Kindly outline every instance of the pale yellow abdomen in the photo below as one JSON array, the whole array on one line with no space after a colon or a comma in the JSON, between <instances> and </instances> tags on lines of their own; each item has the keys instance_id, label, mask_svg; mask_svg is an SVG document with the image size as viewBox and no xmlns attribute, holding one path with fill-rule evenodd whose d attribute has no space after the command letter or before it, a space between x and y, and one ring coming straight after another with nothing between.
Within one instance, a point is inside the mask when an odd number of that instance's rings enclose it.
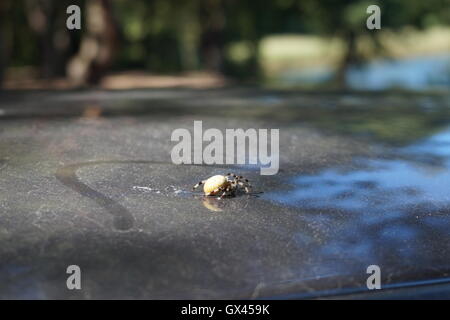
<instances>
[{"instance_id":1,"label":"pale yellow abdomen","mask_svg":"<svg viewBox=\"0 0 450 320\"><path fill-rule=\"evenodd\" d=\"M205 193L206 194L210 195L214 195L213 191L217 190L218 188L226 186L227 180L224 176L220 175L215 175L206 180L206 181L203 188Z\"/></svg>"}]
</instances>

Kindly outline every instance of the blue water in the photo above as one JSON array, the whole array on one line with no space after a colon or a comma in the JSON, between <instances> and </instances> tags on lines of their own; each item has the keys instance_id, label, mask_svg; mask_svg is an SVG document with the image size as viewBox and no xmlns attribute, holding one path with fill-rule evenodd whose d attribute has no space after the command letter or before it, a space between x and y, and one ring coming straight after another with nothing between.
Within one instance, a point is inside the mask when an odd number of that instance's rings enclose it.
<instances>
[{"instance_id":1,"label":"blue water","mask_svg":"<svg viewBox=\"0 0 450 320\"><path fill-rule=\"evenodd\" d=\"M374 90L388 89L394 87L399 87L418 90L423 89L437 87L445 87L450 88L450 55L435 56L408 58L400 60L382 60L372 62L359 68L355 67L350 69L347 79L349 86L356 89L376 89Z\"/></svg>"},{"instance_id":2,"label":"blue water","mask_svg":"<svg viewBox=\"0 0 450 320\"><path fill-rule=\"evenodd\" d=\"M419 269L418 279L426 280L424 270L447 270L450 266L448 258L450 226L450 126L436 134L408 146L395 149L383 158L357 158L349 165L333 167L310 174L303 174L290 178L286 178L287 190L267 192L261 196L265 199L287 207L299 209L298 217L311 231L300 230L295 243L304 250L323 237L327 239L317 246L311 254L321 263L322 268L317 272L339 271L342 275L349 271L349 266L342 261L351 261L357 265L377 264L381 266L384 272L402 272L413 266Z\"/></svg>"},{"instance_id":3,"label":"blue water","mask_svg":"<svg viewBox=\"0 0 450 320\"><path fill-rule=\"evenodd\" d=\"M392 159L366 158L355 159L350 166L330 168L311 175L299 175L287 182L292 185L292 189L286 192L274 192L264 195L274 201L290 206L319 209L324 208L333 208L358 212L389 212L391 217L395 218L397 212L400 216L404 209L426 204L427 208L434 209L450 205L450 127L428 138L406 147L399 148Z\"/></svg>"},{"instance_id":4,"label":"blue water","mask_svg":"<svg viewBox=\"0 0 450 320\"><path fill-rule=\"evenodd\" d=\"M401 88L417 90L432 89L450 89L450 54L442 54L436 55L396 59L382 59L374 61L358 66L351 67L347 75L347 83L350 88L354 89L377 90L395 88ZM331 81L334 75L333 71L325 67L313 67L315 68L297 69L293 69L283 73L280 78L280 82L285 84L292 85L310 84L315 85L325 83Z\"/></svg>"}]
</instances>

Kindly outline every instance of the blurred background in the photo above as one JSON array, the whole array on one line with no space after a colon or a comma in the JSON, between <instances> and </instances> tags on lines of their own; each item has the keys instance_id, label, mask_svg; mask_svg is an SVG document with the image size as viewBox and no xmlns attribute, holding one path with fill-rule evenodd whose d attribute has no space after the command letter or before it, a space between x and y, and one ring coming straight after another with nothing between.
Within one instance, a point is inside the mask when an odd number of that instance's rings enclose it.
<instances>
[{"instance_id":1,"label":"blurred background","mask_svg":"<svg viewBox=\"0 0 450 320\"><path fill-rule=\"evenodd\" d=\"M53 299L130 299L232 299L317 297L367 291L367 265L381 265L382 288L425 288L430 283L430 294L438 295L437 283L449 287L450 263L450 0L271 0L84 0L0 0L0 244L0 298ZM170 155L176 142L170 140L175 128L191 129L195 120L203 120L203 128L244 128L278 128L280 133L280 172L274 176L261 176L256 166L173 165ZM249 178L259 196L244 196L225 200L207 199L190 191L195 182L230 170ZM83 290L67 290L65 269L75 263L83 269ZM368 6L376 4L381 8L381 30L367 30ZM75 4L81 8L81 30L67 30L68 6Z\"/></svg>"},{"instance_id":2,"label":"blurred background","mask_svg":"<svg viewBox=\"0 0 450 320\"><path fill-rule=\"evenodd\" d=\"M117 89L156 87L217 87L233 84L255 84L268 87L309 88L345 88L371 90L398 88L421 90L448 90L450 83L450 2L446 0L388 0L384 1L348 0L275 0L271 1L229 0L196 0L186 1L164 0L88 0L84 1L18 0L1 0L0 5L0 87L4 89L63 89L96 86L100 88ZM367 7L376 3L381 9L381 30L366 29ZM68 30L66 9L71 3L81 7L81 30Z\"/></svg>"}]
</instances>

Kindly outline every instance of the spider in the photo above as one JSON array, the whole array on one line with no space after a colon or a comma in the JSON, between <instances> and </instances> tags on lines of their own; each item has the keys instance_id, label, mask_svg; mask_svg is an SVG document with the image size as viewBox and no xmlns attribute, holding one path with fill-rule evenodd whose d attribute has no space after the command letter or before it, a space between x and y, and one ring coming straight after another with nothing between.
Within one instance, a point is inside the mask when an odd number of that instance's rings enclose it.
<instances>
[{"instance_id":1,"label":"spider","mask_svg":"<svg viewBox=\"0 0 450 320\"><path fill-rule=\"evenodd\" d=\"M221 196L218 198L223 198L227 196L235 196L237 191L243 189L245 190L245 193L249 193L251 188L252 188L248 180L241 176L231 173L227 173L225 176L221 175L216 175L211 177L196 184L193 188L193 191L200 186L203 185L204 194L207 196Z\"/></svg>"}]
</instances>

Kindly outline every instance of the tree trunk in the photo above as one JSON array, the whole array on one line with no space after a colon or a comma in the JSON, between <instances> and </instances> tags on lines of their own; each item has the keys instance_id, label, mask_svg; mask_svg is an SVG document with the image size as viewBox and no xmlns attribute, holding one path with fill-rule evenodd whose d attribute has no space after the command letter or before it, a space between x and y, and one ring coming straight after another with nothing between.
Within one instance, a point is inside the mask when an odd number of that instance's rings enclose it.
<instances>
[{"instance_id":1,"label":"tree trunk","mask_svg":"<svg viewBox=\"0 0 450 320\"><path fill-rule=\"evenodd\" d=\"M216 72L222 72L224 60L223 54L224 48L224 32L225 18L223 4L221 0L207 0L200 8L201 33L200 48L201 59L204 67L206 70Z\"/></svg>"},{"instance_id":2,"label":"tree trunk","mask_svg":"<svg viewBox=\"0 0 450 320\"><path fill-rule=\"evenodd\" d=\"M344 35L343 39L345 43L345 51L344 56L338 68L336 75L335 82L338 88L347 88L347 83L346 78L349 68L353 63L357 61L356 42L357 39L355 31L349 31Z\"/></svg>"},{"instance_id":3,"label":"tree trunk","mask_svg":"<svg viewBox=\"0 0 450 320\"><path fill-rule=\"evenodd\" d=\"M29 0L25 2L26 14L29 26L37 35L38 39L38 45L41 53L40 74L43 78L50 78L57 75L58 59L56 49L53 42L55 29L54 24L57 12L57 9L52 1L31 1Z\"/></svg>"},{"instance_id":4,"label":"tree trunk","mask_svg":"<svg viewBox=\"0 0 450 320\"><path fill-rule=\"evenodd\" d=\"M67 69L67 73L69 77L74 83L79 85L92 84L98 84L105 73L112 64L118 45L118 29L117 24L113 17L110 0L89 0L86 5L85 12L86 21L84 33L81 40L79 52L70 60Z\"/></svg>"},{"instance_id":5,"label":"tree trunk","mask_svg":"<svg viewBox=\"0 0 450 320\"><path fill-rule=\"evenodd\" d=\"M2 87L5 73L6 65L6 46L2 30L3 30L3 27L0 31L0 90ZM3 21L1 12L0 13L0 20Z\"/></svg>"},{"instance_id":6,"label":"tree trunk","mask_svg":"<svg viewBox=\"0 0 450 320\"><path fill-rule=\"evenodd\" d=\"M9 48L6 42L6 33L9 29L6 22L7 11L7 7L10 6L10 3L6 1L2 1L0 4L0 89L2 88L4 80L6 70L7 66L7 62L9 54Z\"/></svg>"}]
</instances>

